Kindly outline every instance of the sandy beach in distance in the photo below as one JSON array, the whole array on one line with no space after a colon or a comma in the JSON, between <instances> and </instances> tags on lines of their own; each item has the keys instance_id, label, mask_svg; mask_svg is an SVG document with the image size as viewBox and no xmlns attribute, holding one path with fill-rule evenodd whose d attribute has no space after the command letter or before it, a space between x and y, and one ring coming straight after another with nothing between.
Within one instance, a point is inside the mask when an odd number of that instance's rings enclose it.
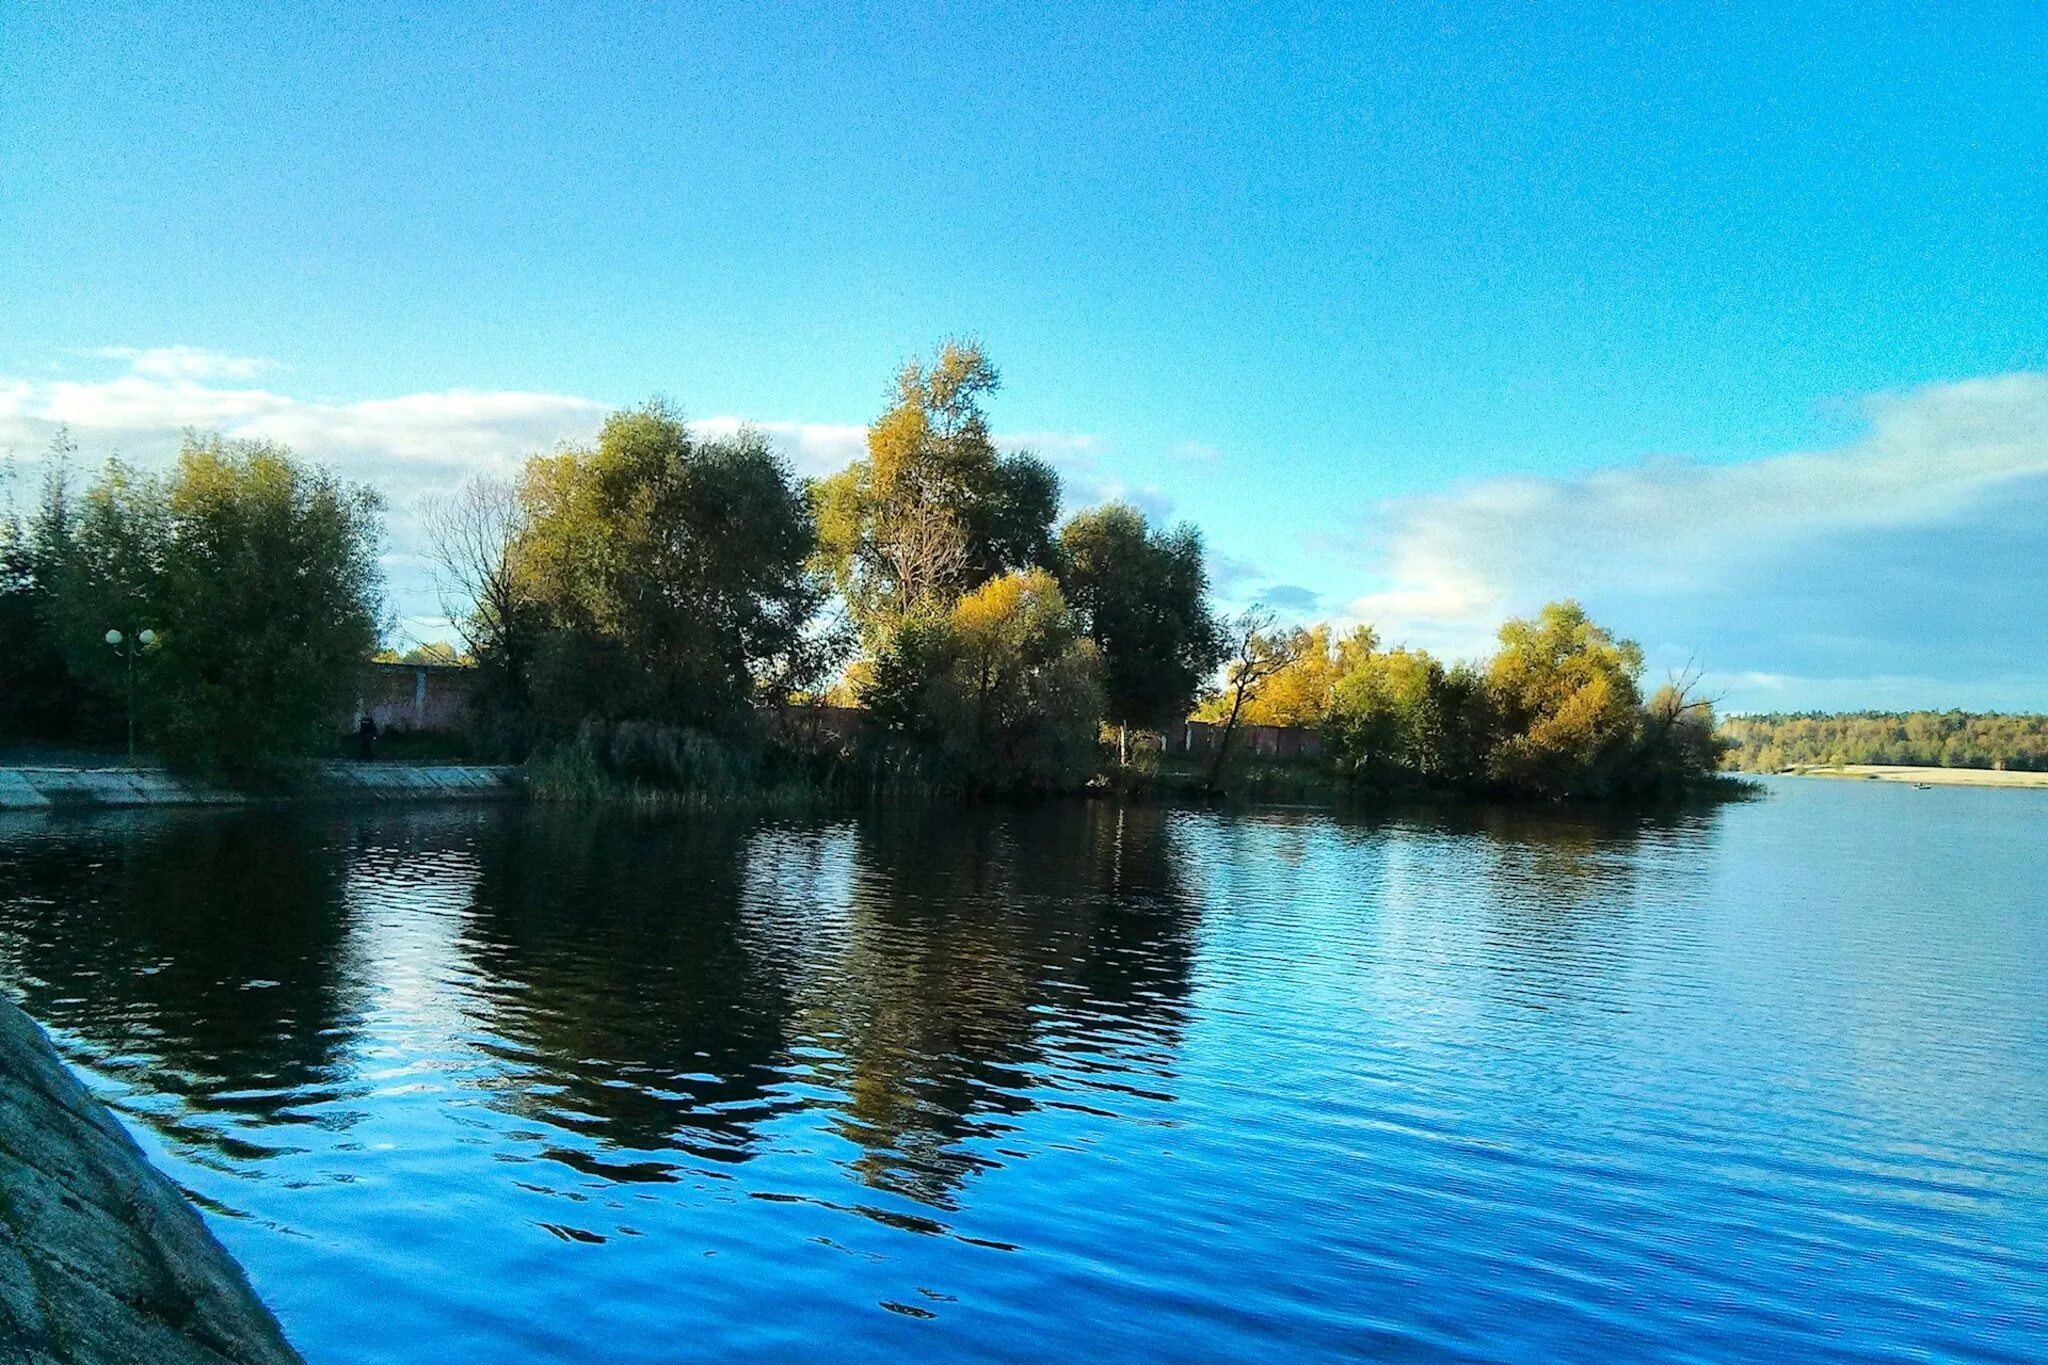
<instances>
[{"instance_id":1,"label":"sandy beach in distance","mask_svg":"<svg viewBox=\"0 0 2048 1365\"><path fill-rule=\"evenodd\" d=\"M1804 767L1792 770L1792 775L1831 778L1854 778L1933 785L1987 786L2048 789L2048 772L1858 764L1848 765Z\"/></svg>"}]
</instances>

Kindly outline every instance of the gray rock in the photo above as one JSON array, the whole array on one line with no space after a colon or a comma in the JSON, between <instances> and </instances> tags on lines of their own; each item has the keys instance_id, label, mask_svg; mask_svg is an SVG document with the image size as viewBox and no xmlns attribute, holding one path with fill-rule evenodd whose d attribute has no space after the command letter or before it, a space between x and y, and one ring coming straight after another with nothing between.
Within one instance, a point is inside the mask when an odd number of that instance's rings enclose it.
<instances>
[{"instance_id":1,"label":"gray rock","mask_svg":"<svg viewBox=\"0 0 2048 1365\"><path fill-rule=\"evenodd\" d=\"M128 1362L174 1365L229 1362L297 1362L299 1358L236 1264L173 1185L153 1167L112 1115L68 1072L38 1027L12 1003L0 997L0 1359L27 1362Z\"/></svg>"}]
</instances>

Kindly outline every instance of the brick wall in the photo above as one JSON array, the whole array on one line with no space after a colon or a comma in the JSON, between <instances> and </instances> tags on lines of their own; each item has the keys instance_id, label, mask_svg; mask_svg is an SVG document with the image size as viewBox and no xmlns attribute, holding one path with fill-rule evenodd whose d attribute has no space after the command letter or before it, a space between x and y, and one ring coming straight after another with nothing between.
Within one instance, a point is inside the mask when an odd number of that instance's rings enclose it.
<instances>
[{"instance_id":1,"label":"brick wall","mask_svg":"<svg viewBox=\"0 0 2048 1365\"><path fill-rule=\"evenodd\" d=\"M475 682L475 670L461 665L374 663L365 665L353 708L344 721L350 730L367 710L381 731L458 731L465 726Z\"/></svg>"},{"instance_id":2,"label":"brick wall","mask_svg":"<svg viewBox=\"0 0 2048 1365\"><path fill-rule=\"evenodd\" d=\"M1309 759L1320 757L1323 752L1322 734L1313 728L1239 724L1232 741L1232 753L1276 760ZM1189 721L1167 728L1162 737L1164 750L1169 753L1202 755L1213 753L1223 729L1220 723Z\"/></svg>"}]
</instances>

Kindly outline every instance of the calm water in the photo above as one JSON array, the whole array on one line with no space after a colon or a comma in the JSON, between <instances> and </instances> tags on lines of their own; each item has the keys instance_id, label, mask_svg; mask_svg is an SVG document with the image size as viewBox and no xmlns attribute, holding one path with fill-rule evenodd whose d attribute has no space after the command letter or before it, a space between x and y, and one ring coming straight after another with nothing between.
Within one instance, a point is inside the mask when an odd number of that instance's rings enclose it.
<instances>
[{"instance_id":1,"label":"calm water","mask_svg":"<svg viewBox=\"0 0 2048 1365\"><path fill-rule=\"evenodd\" d=\"M273 815L145 815L0 823L0 986L19 996L192 1194L313 1362L768 1356L1152 1359L1269 1356L2041 1359L2048 1334L2048 794L1787 781L1766 802L1658 823L1495 815L1363 821L1298 811L1237 815L1082 806L773 825L653 824L544 810L447 808Z\"/></svg>"}]
</instances>

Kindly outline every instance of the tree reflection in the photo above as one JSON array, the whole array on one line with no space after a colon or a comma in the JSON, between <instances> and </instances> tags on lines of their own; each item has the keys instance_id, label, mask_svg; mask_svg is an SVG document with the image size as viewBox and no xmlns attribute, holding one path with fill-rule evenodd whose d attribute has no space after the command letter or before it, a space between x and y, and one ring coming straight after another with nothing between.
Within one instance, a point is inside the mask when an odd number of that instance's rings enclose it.
<instances>
[{"instance_id":1,"label":"tree reflection","mask_svg":"<svg viewBox=\"0 0 2048 1365\"><path fill-rule=\"evenodd\" d=\"M246 1110L275 1117L305 1087L329 1081L348 1005L341 981L346 839L332 824L275 813L148 813L12 823L0 828L0 954L8 984L35 1018L85 1041L99 1068L113 1074L146 1073L149 1087L178 1094L195 1109ZM179 1138L217 1142L221 1136L188 1124L174 1130Z\"/></svg>"},{"instance_id":2,"label":"tree reflection","mask_svg":"<svg viewBox=\"0 0 2048 1365\"><path fill-rule=\"evenodd\" d=\"M1135 1111L1170 1100L1200 918L1169 811L1099 805L977 812L887 813L836 823L765 826L696 818L657 822L558 808L144 815L66 822L60 837L0 830L0 971L36 1016L77 1036L93 1066L134 1073L141 1090L178 1098L143 1115L175 1136L240 1159L233 1116L346 1127L420 1090L403 1082L386 1097L380 1067L445 1078L548 1144L548 1156L609 1180L674 1180L685 1163L701 1176L754 1158L778 1117L807 1111L859 1146L849 1171L868 1186L943 1209L978 1170L1009 1159L1002 1141L1032 1111L1074 1118Z\"/></svg>"},{"instance_id":3,"label":"tree reflection","mask_svg":"<svg viewBox=\"0 0 2048 1365\"><path fill-rule=\"evenodd\" d=\"M1163 1084L1185 1016L1196 913L1182 882L1165 812L1093 805L994 814L897 815L863 822L857 830L855 889L841 958L805 985L805 1027L830 1043L846 1098L839 1130L863 1149L854 1166L865 1183L938 1207L952 1208L955 1190L975 1172L1004 1159L994 1145L1026 1111L1043 1106L1100 1107Z\"/></svg>"},{"instance_id":4,"label":"tree reflection","mask_svg":"<svg viewBox=\"0 0 2048 1365\"><path fill-rule=\"evenodd\" d=\"M712 1162L740 1161L751 1155L754 1129L769 1113L790 1014L787 964L743 931L742 916L747 829L707 818L650 824L609 814L544 808L518 812L480 832L473 910L463 945L479 975L479 1010L513 1072L501 1102L508 1108L626 1149L679 1148ZM659 1176L659 1165L608 1166L605 1174Z\"/></svg>"},{"instance_id":5,"label":"tree reflection","mask_svg":"<svg viewBox=\"0 0 2048 1365\"><path fill-rule=\"evenodd\" d=\"M1714 810L1681 810L1647 813L1580 808L1479 807L1437 813L1429 827L1450 837L1440 845L1436 876L1462 892L1474 906L1500 992L1515 1003L1543 1008L1601 999L1613 989L1632 958L1636 923L1647 898L1661 905L1699 899L1697 869L1719 819ZM1662 875L1676 865L1687 869L1685 876Z\"/></svg>"}]
</instances>

